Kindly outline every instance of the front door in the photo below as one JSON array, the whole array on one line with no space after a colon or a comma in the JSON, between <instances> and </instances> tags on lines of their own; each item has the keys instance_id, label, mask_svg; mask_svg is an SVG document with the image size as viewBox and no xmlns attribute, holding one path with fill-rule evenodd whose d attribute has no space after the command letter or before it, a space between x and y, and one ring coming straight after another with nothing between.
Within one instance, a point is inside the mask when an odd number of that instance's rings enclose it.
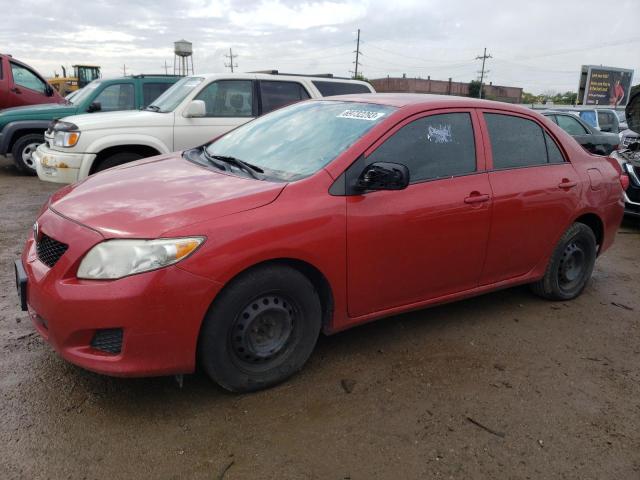
<instances>
[{"instance_id":1,"label":"front door","mask_svg":"<svg viewBox=\"0 0 640 480\"><path fill-rule=\"evenodd\" d=\"M493 199L492 223L485 266L481 280L482 285L513 279L528 274L551 251L576 211L581 187L578 174L564 156L553 138L540 124L530 118L487 111L483 115L488 136L486 143L491 145L491 158L486 159Z\"/></svg>"},{"instance_id":2,"label":"front door","mask_svg":"<svg viewBox=\"0 0 640 480\"><path fill-rule=\"evenodd\" d=\"M448 110L411 118L399 125L373 146L374 150L352 168L380 161L402 163L410 169L411 183L406 190L373 192L347 197L348 306L350 318L470 289L477 287L484 260L489 230L491 198L488 177L484 169L484 155L476 115L473 111Z\"/></svg>"},{"instance_id":3,"label":"front door","mask_svg":"<svg viewBox=\"0 0 640 480\"><path fill-rule=\"evenodd\" d=\"M25 67L10 61L10 74L13 80L13 84L9 83L10 87L8 95L8 106L18 106L48 103L52 101L52 97L47 95L47 84L36 73Z\"/></svg>"},{"instance_id":4,"label":"front door","mask_svg":"<svg viewBox=\"0 0 640 480\"><path fill-rule=\"evenodd\" d=\"M176 112L174 132L174 150L181 150L201 145L253 119L257 113L257 107L254 92L254 80L216 80L205 87L194 99L204 101L206 109L205 117L191 118L184 117L181 112Z\"/></svg>"}]
</instances>

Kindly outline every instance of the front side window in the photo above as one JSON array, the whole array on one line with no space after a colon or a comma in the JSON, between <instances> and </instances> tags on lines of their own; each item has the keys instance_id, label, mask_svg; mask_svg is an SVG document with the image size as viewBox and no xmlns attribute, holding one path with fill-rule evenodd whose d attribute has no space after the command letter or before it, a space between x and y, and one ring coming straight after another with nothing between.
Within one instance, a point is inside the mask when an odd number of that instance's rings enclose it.
<instances>
[{"instance_id":1,"label":"front side window","mask_svg":"<svg viewBox=\"0 0 640 480\"><path fill-rule=\"evenodd\" d=\"M38 77L35 73L28 69L14 63L10 63L11 67L14 83L25 88L44 94L46 90L46 85L44 81Z\"/></svg>"},{"instance_id":2,"label":"front side window","mask_svg":"<svg viewBox=\"0 0 640 480\"><path fill-rule=\"evenodd\" d=\"M201 100L205 102L206 117L253 117L253 82L250 80L220 80L212 83L205 87L195 98L195 100Z\"/></svg>"},{"instance_id":3,"label":"front side window","mask_svg":"<svg viewBox=\"0 0 640 480\"><path fill-rule=\"evenodd\" d=\"M603 130L611 131L616 121L616 119L613 113L604 111L598 111L597 113L599 126Z\"/></svg>"},{"instance_id":4,"label":"front side window","mask_svg":"<svg viewBox=\"0 0 640 480\"><path fill-rule=\"evenodd\" d=\"M122 83L107 86L98 94L94 101L100 104L102 112L125 110L130 110L135 108L134 91L134 86L130 83Z\"/></svg>"},{"instance_id":5,"label":"front side window","mask_svg":"<svg viewBox=\"0 0 640 480\"><path fill-rule=\"evenodd\" d=\"M260 94L263 114L293 103L310 98L310 96L301 84L296 82L274 81L260 81Z\"/></svg>"},{"instance_id":6,"label":"front side window","mask_svg":"<svg viewBox=\"0 0 640 480\"><path fill-rule=\"evenodd\" d=\"M228 133L205 148L210 156L230 156L248 162L261 168L272 178L287 181L293 181L311 175L331 162L377 124L386 119L396 108L375 104L329 101L311 101L285 107L247 123Z\"/></svg>"},{"instance_id":7,"label":"front side window","mask_svg":"<svg viewBox=\"0 0 640 480\"><path fill-rule=\"evenodd\" d=\"M544 164L548 163L547 150L542 128L536 123L530 120L515 116L503 114L484 113L484 117L488 128L493 156L493 169L517 168Z\"/></svg>"},{"instance_id":8,"label":"front side window","mask_svg":"<svg viewBox=\"0 0 640 480\"><path fill-rule=\"evenodd\" d=\"M432 179L443 178L467 174L476 171L476 160L474 134L470 113L448 113L428 116L414 121L402 127L373 152L367 159L367 164L375 162L388 162L404 164L409 168L411 183Z\"/></svg>"},{"instance_id":9,"label":"front side window","mask_svg":"<svg viewBox=\"0 0 640 480\"><path fill-rule=\"evenodd\" d=\"M314 86L318 89L322 96L342 95L349 94L371 93L371 90L365 85L357 83L351 82L325 81L313 81Z\"/></svg>"},{"instance_id":10,"label":"front side window","mask_svg":"<svg viewBox=\"0 0 640 480\"><path fill-rule=\"evenodd\" d=\"M580 123L578 120L567 115L557 115L557 121L558 125L566 132L571 135L584 135L589 133Z\"/></svg>"}]
</instances>

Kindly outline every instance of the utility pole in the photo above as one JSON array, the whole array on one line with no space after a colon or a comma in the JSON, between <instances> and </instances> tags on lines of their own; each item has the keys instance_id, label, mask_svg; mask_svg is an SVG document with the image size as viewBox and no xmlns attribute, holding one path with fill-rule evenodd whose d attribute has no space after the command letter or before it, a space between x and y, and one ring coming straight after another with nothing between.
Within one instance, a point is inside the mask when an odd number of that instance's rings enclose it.
<instances>
[{"instance_id":1,"label":"utility pole","mask_svg":"<svg viewBox=\"0 0 640 480\"><path fill-rule=\"evenodd\" d=\"M168 65L166 59L164 62L165 75L168 75Z\"/></svg>"},{"instance_id":2,"label":"utility pole","mask_svg":"<svg viewBox=\"0 0 640 480\"><path fill-rule=\"evenodd\" d=\"M356 54L354 65L355 64L354 74L354 78L358 78L358 66L361 65L359 61L360 49L359 51L360 39L360 29L358 29L357 32L357 46L356 51L353 52Z\"/></svg>"},{"instance_id":3,"label":"utility pole","mask_svg":"<svg viewBox=\"0 0 640 480\"><path fill-rule=\"evenodd\" d=\"M123 76L126 76L126 64L123 64Z\"/></svg>"},{"instance_id":4,"label":"utility pole","mask_svg":"<svg viewBox=\"0 0 640 480\"><path fill-rule=\"evenodd\" d=\"M234 66L236 68L238 67L237 62L235 65L234 62L234 57L238 57L232 53L232 49L230 47L229 52L229 54L224 56L226 57L230 60L228 64L226 63L224 64L226 68L230 68L230 69L233 74L234 70Z\"/></svg>"},{"instance_id":5,"label":"utility pole","mask_svg":"<svg viewBox=\"0 0 640 480\"><path fill-rule=\"evenodd\" d=\"M487 50L485 46L483 56L478 56L477 55L476 60L482 60L482 65L480 81L480 86L479 91L478 98L482 98L482 93L483 83L485 71L485 61L490 58L492 58L491 54L487 55Z\"/></svg>"}]
</instances>

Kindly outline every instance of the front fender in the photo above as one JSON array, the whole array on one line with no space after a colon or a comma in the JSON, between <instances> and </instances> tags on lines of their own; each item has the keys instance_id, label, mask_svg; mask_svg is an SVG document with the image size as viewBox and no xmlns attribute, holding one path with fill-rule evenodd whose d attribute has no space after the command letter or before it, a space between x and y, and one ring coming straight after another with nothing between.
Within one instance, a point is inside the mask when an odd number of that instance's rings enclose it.
<instances>
[{"instance_id":1,"label":"front fender","mask_svg":"<svg viewBox=\"0 0 640 480\"><path fill-rule=\"evenodd\" d=\"M0 154L4 155L4 154L8 153L13 140L20 131L27 130L41 129L44 132L48 127L50 123L50 120L26 120L22 121L16 121L8 123L0 132Z\"/></svg>"},{"instance_id":2,"label":"front fender","mask_svg":"<svg viewBox=\"0 0 640 480\"><path fill-rule=\"evenodd\" d=\"M101 136L97 138L87 146L83 151L97 154L108 148L119 146L133 145L144 146L153 148L159 152L159 154L165 154L171 152L170 148L160 139L151 135L139 134L110 134L112 135Z\"/></svg>"}]
</instances>

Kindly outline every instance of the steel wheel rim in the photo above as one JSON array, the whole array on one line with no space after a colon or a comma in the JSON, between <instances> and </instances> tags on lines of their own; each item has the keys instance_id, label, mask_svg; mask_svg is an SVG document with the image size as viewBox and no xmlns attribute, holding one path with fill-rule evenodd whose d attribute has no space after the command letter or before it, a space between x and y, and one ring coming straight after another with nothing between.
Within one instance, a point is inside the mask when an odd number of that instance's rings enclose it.
<instances>
[{"instance_id":1,"label":"steel wheel rim","mask_svg":"<svg viewBox=\"0 0 640 480\"><path fill-rule=\"evenodd\" d=\"M30 143L24 147L21 153L22 160L24 164L33 169L35 169L34 163L33 154L37 148L41 143Z\"/></svg>"},{"instance_id":2,"label":"steel wheel rim","mask_svg":"<svg viewBox=\"0 0 640 480\"><path fill-rule=\"evenodd\" d=\"M276 362L289 347L293 339L298 310L291 300L280 294L267 294L258 297L247 303L235 320L230 335L231 349L236 361L240 366L253 369L266 367Z\"/></svg>"},{"instance_id":3,"label":"steel wheel rim","mask_svg":"<svg viewBox=\"0 0 640 480\"><path fill-rule=\"evenodd\" d=\"M561 258L559 267L558 278L560 287L565 290L571 290L580 284L586 270L587 262L587 255L584 247L580 242L572 241L566 247Z\"/></svg>"}]
</instances>

